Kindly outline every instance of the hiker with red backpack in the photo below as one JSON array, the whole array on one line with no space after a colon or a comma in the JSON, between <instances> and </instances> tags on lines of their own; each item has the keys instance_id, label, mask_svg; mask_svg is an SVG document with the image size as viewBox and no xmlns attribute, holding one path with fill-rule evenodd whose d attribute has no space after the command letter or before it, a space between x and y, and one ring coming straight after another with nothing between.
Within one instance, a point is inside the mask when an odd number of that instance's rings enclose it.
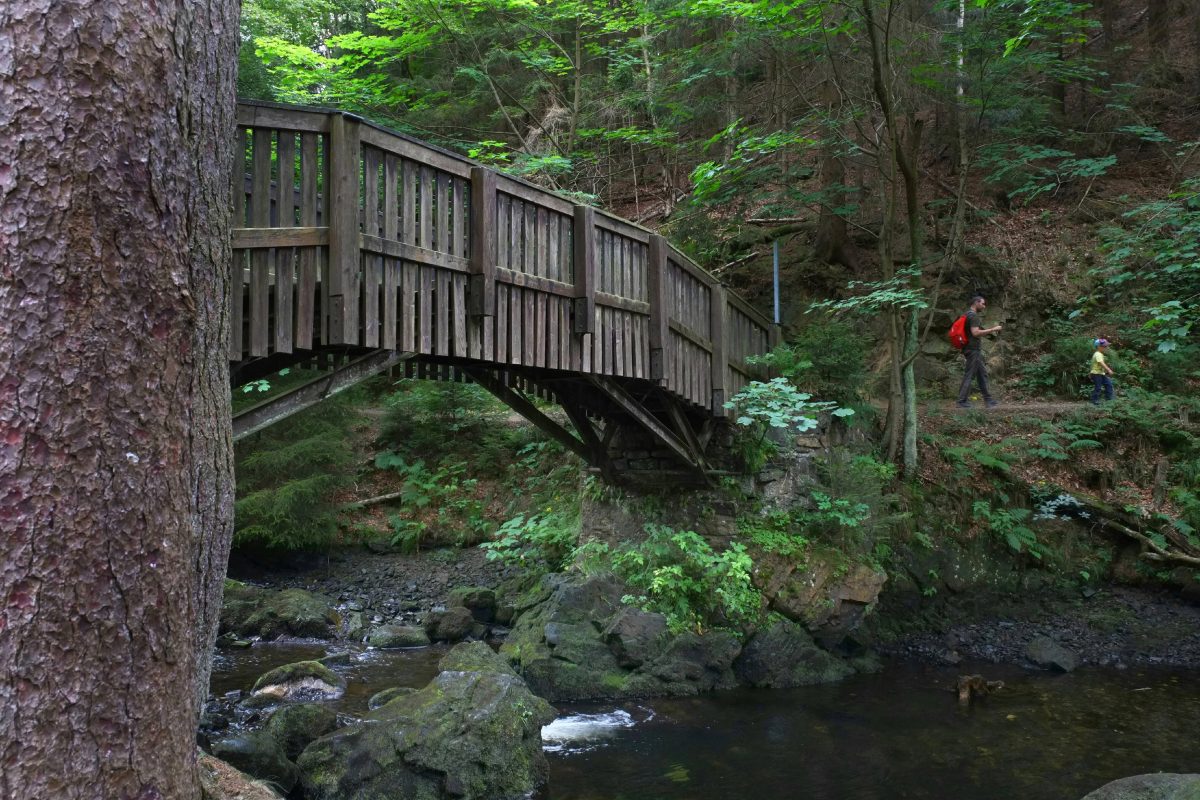
<instances>
[{"instance_id":1,"label":"hiker with red backpack","mask_svg":"<svg viewBox=\"0 0 1200 800\"><path fill-rule=\"evenodd\" d=\"M962 350L966 360L965 370L956 405L962 408L970 408L969 396L972 382L977 381L983 398L987 407L993 407L999 404L992 397L989 390L986 367L981 350L981 337L1001 331L1002 326L998 324L990 328L982 328L982 314L987 305L984 296L977 295L972 298L968 311L954 323L949 334L951 342L954 346Z\"/></svg>"}]
</instances>

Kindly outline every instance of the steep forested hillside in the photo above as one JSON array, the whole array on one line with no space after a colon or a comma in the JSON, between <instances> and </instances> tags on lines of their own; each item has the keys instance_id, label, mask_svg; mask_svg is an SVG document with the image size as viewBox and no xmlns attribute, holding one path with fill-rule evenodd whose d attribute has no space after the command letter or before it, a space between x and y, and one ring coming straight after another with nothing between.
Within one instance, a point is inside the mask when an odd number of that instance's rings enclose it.
<instances>
[{"instance_id":1,"label":"steep forested hillside","mask_svg":"<svg viewBox=\"0 0 1200 800\"><path fill-rule=\"evenodd\" d=\"M1200 136L1200 6L1180 0L948 0L615 1L255 0L244 5L240 82L245 97L345 108L661 229L738 290L769 306L772 244L781 245L787 349L779 361L803 387L858 407L882 454L909 475L941 473L956 432L938 418L957 387L962 370L943 333L976 292L989 298L988 320L1005 328L984 350L1005 402L1082 401L1093 338L1108 338L1125 422L1105 427L1082 422L1072 440L1039 416L995 418L987 434L1014 459L1034 459L1044 480L1078 484L1096 447L1111 460L1100 494L1125 486L1126 498L1107 497L1139 515L1166 515L1169 531L1190 547L1198 518L1196 433L1188 415L1200 376L1192 327L1200 297Z\"/></svg>"}]
</instances>

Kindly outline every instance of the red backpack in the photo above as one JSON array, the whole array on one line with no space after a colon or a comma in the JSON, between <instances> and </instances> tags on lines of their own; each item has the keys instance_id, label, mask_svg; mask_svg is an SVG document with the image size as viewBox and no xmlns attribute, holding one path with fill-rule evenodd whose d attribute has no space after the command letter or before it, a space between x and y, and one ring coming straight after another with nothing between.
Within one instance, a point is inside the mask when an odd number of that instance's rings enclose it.
<instances>
[{"instance_id":1,"label":"red backpack","mask_svg":"<svg viewBox=\"0 0 1200 800\"><path fill-rule=\"evenodd\" d=\"M966 315L964 314L954 321L949 330L948 335L950 342L955 349L962 350L968 342L968 338L966 330Z\"/></svg>"}]
</instances>

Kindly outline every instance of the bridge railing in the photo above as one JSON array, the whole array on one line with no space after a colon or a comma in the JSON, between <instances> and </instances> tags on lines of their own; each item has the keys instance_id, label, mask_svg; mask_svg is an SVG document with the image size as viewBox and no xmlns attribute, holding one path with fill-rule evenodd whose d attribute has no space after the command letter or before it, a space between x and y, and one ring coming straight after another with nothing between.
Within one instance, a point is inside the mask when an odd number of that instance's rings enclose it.
<instances>
[{"instance_id":1,"label":"bridge railing","mask_svg":"<svg viewBox=\"0 0 1200 800\"><path fill-rule=\"evenodd\" d=\"M342 112L242 102L238 110L238 134L245 156L234 190L234 258L229 355L232 362L338 343L491 363L652 381L720 417L724 400L762 372L746 365L745 357L768 351L776 335L775 326L656 233Z\"/></svg>"}]
</instances>

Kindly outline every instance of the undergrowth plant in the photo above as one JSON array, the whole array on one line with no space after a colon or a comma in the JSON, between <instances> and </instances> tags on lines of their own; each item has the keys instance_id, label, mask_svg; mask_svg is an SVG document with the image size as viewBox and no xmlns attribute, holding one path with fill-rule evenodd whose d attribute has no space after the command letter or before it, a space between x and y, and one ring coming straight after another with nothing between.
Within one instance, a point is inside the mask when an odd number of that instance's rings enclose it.
<instances>
[{"instance_id":1,"label":"undergrowth plant","mask_svg":"<svg viewBox=\"0 0 1200 800\"><path fill-rule=\"evenodd\" d=\"M724 550L716 552L705 538L693 531L679 531L657 523L645 526L646 538L637 544L624 544L611 551L610 559L613 570L632 591L622 601L648 611L663 614L671 631L678 632L689 630L701 633L712 628L728 628L739 630L760 618L763 606L762 597L751 581L752 561L744 546L735 541Z\"/></svg>"},{"instance_id":2,"label":"undergrowth plant","mask_svg":"<svg viewBox=\"0 0 1200 800\"><path fill-rule=\"evenodd\" d=\"M1002 541L1012 550L1017 553L1026 553L1038 561L1043 561L1048 552L1046 548L1039 540L1035 532L1024 523L1030 519L1032 512L1025 508L993 508L988 500L974 502L972 509L974 517L985 524L988 530Z\"/></svg>"}]
</instances>

